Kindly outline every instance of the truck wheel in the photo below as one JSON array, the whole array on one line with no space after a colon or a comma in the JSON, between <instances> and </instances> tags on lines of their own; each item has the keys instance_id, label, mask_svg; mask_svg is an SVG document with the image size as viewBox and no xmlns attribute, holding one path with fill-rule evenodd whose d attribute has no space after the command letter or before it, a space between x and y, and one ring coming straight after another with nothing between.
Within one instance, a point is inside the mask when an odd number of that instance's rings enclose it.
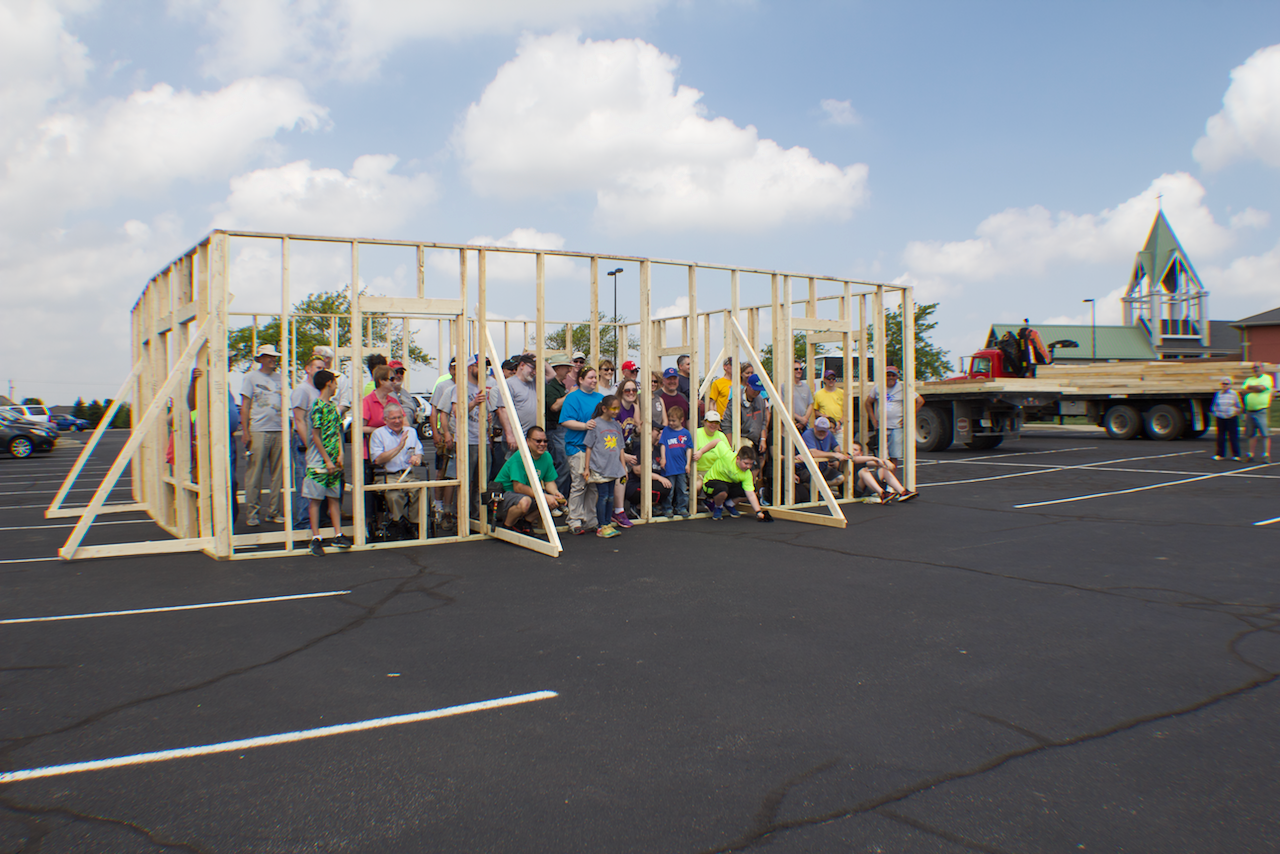
<instances>
[{"instance_id":1,"label":"truck wheel","mask_svg":"<svg viewBox=\"0 0 1280 854\"><path fill-rule=\"evenodd\" d=\"M1114 439L1131 439L1137 436L1142 426L1142 421L1137 412L1133 407L1126 405L1114 405L1104 415L1103 424L1109 436Z\"/></svg>"},{"instance_id":2,"label":"truck wheel","mask_svg":"<svg viewBox=\"0 0 1280 854\"><path fill-rule=\"evenodd\" d=\"M966 443L967 447L973 450L987 450L992 449L1000 445L1004 437L1001 435L985 435L975 437Z\"/></svg>"},{"instance_id":3,"label":"truck wheel","mask_svg":"<svg viewBox=\"0 0 1280 854\"><path fill-rule=\"evenodd\" d=\"M1178 438L1182 435L1186 425L1186 419L1178 408L1165 404L1157 404L1144 413L1144 424L1146 436L1153 440L1167 441Z\"/></svg>"},{"instance_id":4,"label":"truck wheel","mask_svg":"<svg viewBox=\"0 0 1280 854\"><path fill-rule=\"evenodd\" d=\"M916 442L917 450L929 452L946 450L952 443L953 439L952 427L948 414L933 406L923 406L916 416Z\"/></svg>"}]
</instances>

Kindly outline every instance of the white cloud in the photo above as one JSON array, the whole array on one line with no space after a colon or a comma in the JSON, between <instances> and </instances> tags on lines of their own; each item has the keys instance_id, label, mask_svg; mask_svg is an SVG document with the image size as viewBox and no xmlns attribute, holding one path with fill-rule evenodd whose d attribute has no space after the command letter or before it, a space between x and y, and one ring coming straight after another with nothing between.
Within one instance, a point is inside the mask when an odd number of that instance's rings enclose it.
<instances>
[{"instance_id":1,"label":"white cloud","mask_svg":"<svg viewBox=\"0 0 1280 854\"><path fill-rule=\"evenodd\" d=\"M867 165L856 164L843 168L816 160L804 147L785 148L723 117L708 118L698 90L675 84L678 61L642 40L582 41L575 32L523 38L515 58L501 68L478 102L471 105L455 137L468 175L478 193L511 198L584 191L596 193L598 221L611 228L754 230L802 219L844 219L866 198Z\"/></svg>"},{"instance_id":2,"label":"white cloud","mask_svg":"<svg viewBox=\"0 0 1280 854\"><path fill-rule=\"evenodd\" d=\"M1127 290L1127 284L1114 289L1103 297L1096 299L1096 321L1098 325L1123 325L1123 305L1121 300ZM1087 305L1082 303L1082 311L1073 315L1059 315L1045 318L1041 323L1048 325L1087 325L1092 323L1094 318Z\"/></svg>"},{"instance_id":3,"label":"white cloud","mask_svg":"<svg viewBox=\"0 0 1280 854\"><path fill-rule=\"evenodd\" d=\"M1274 45L1258 51L1231 72L1232 81L1223 97L1223 110L1206 120L1206 133L1196 143L1193 149L1194 158L1209 170L1220 169L1236 160L1254 157L1271 166L1280 167L1280 45Z\"/></svg>"},{"instance_id":4,"label":"white cloud","mask_svg":"<svg viewBox=\"0 0 1280 854\"><path fill-rule=\"evenodd\" d=\"M81 85L92 65L85 45L65 30L63 13L57 4L49 2L0 3L0 150L6 149L23 129L32 125L44 111L48 102ZM85 4L61 4L74 9Z\"/></svg>"},{"instance_id":5,"label":"white cloud","mask_svg":"<svg viewBox=\"0 0 1280 854\"><path fill-rule=\"evenodd\" d=\"M1265 297L1267 304L1260 304L1256 311L1261 311L1280 304L1280 244L1269 251L1260 255L1238 257L1225 267L1207 266L1199 270L1215 295L1234 297Z\"/></svg>"},{"instance_id":6,"label":"white cloud","mask_svg":"<svg viewBox=\"0 0 1280 854\"><path fill-rule=\"evenodd\" d=\"M1265 228L1270 222L1270 214L1265 211L1260 211L1250 207L1230 217L1229 221L1231 229L1254 228Z\"/></svg>"},{"instance_id":7,"label":"white cloud","mask_svg":"<svg viewBox=\"0 0 1280 854\"><path fill-rule=\"evenodd\" d=\"M859 124L861 119L857 112L853 109L849 100L841 101L834 99L822 99L819 105L826 115L827 123L840 126L849 126Z\"/></svg>"},{"instance_id":8,"label":"white cloud","mask_svg":"<svg viewBox=\"0 0 1280 854\"><path fill-rule=\"evenodd\" d=\"M546 30L604 21L639 21L669 0L476 0L462 4L453 0L212 0L170 0L171 12L202 15L217 37L205 50L207 72L223 78L283 71L359 79L372 75L394 50L416 40L451 39L486 33L513 33L525 29Z\"/></svg>"},{"instance_id":9,"label":"white cloud","mask_svg":"<svg viewBox=\"0 0 1280 854\"><path fill-rule=\"evenodd\" d=\"M277 167L257 170L231 178L231 193L212 224L217 228L253 228L269 231L341 236L386 236L437 196L436 182L428 175L401 176L391 171L399 160L394 155L365 155L356 159L348 175L333 168L313 169L308 161L304 160Z\"/></svg>"},{"instance_id":10,"label":"white cloud","mask_svg":"<svg viewBox=\"0 0 1280 854\"><path fill-rule=\"evenodd\" d=\"M314 129L325 120L326 110L310 101L300 83L290 80L256 78L237 81L218 91L199 93L177 91L163 82L146 91L137 91L124 100L106 100L89 112L51 114L5 154L6 176L0 183L0 205L5 222L13 227L59 220L65 212L107 204L121 197L138 197L163 189L178 179L217 179L260 151L278 131L298 127Z\"/></svg>"},{"instance_id":11,"label":"white cloud","mask_svg":"<svg viewBox=\"0 0 1280 854\"><path fill-rule=\"evenodd\" d=\"M527 249L564 250L565 239L560 234L540 232L533 228L517 228L503 237L477 236L467 241L468 245ZM536 259L533 253L491 253L486 256L486 280L527 281L536 282ZM570 258L548 255L544 266L546 281L565 280L586 281L590 271L585 263ZM429 253L427 261L435 269L454 277L459 274L459 257L456 251L441 250ZM469 264L477 263L472 259Z\"/></svg>"},{"instance_id":12,"label":"white cloud","mask_svg":"<svg viewBox=\"0 0 1280 854\"><path fill-rule=\"evenodd\" d=\"M1098 214L1051 213L1043 207L1011 208L987 218L976 228L976 238L956 242L912 241L903 253L910 272L918 276L947 276L976 281L1012 274L1041 274L1056 263L1107 263L1129 258L1142 247L1161 202L1166 215L1193 261L1198 257L1212 256L1226 249L1234 239L1229 229L1217 223L1203 201L1205 190L1196 179L1186 173L1162 174L1142 193ZM1246 217L1239 225L1252 225L1254 217Z\"/></svg>"}]
</instances>

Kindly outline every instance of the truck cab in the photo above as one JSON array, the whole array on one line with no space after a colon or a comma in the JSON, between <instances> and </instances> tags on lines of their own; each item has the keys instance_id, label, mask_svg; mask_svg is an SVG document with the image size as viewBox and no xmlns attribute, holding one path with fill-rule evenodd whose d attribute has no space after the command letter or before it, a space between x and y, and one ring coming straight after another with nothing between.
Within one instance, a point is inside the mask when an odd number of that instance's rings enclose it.
<instances>
[{"instance_id":1,"label":"truck cab","mask_svg":"<svg viewBox=\"0 0 1280 854\"><path fill-rule=\"evenodd\" d=\"M1003 354L1000 350L992 348L978 351L966 359L961 359L961 375L949 379L949 381L967 381L1009 377L1013 376L1006 368Z\"/></svg>"}]
</instances>

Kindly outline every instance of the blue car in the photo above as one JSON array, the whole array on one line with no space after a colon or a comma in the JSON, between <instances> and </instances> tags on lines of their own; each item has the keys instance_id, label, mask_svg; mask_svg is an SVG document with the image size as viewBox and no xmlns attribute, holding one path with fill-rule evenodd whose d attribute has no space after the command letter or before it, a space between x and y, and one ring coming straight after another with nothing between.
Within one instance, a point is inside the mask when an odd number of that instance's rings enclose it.
<instances>
[{"instance_id":1,"label":"blue car","mask_svg":"<svg viewBox=\"0 0 1280 854\"><path fill-rule=\"evenodd\" d=\"M75 431L79 432L90 428L90 423L86 420L77 418L67 414L60 414L50 416L50 421L57 426L60 431Z\"/></svg>"}]
</instances>

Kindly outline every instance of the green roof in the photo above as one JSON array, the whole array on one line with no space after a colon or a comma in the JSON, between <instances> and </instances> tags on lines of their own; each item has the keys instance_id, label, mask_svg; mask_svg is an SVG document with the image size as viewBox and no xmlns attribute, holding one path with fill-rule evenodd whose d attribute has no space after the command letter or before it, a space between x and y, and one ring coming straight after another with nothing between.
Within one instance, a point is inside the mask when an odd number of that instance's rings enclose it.
<instances>
[{"instance_id":1,"label":"green roof","mask_svg":"<svg viewBox=\"0 0 1280 854\"><path fill-rule=\"evenodd\" d=\"M1155 281L1163 281L1168 273L1170 265L1176 258L1181 260L1184 269L1198 287L1200 281L1179 241L1161 210L1155 219L1143 249L1137 254L1137 261Z\"/></svg>"},{"instance_id":2,"label":"green roof","mask_svg":"<svg viewBox=\"0 0 1280 854\"><path fill-rule=\"evenodd\" d=\"M1139 326L1107 326L1100 325L1096 327L1098 360L1153 360L1159 358L1152 346L1150 339ZM1079 348L1057 348L1054 352L1056 359L1073 360L1093 360L1093 352L1090 325L1053 325L1031 324L1038 331L1045 346L1060 340L1072 340L1078 343ZM1017 333L1025 324L993 324L986 346L991 347L1007 332Z\"/></svg>"}]
</instances>

